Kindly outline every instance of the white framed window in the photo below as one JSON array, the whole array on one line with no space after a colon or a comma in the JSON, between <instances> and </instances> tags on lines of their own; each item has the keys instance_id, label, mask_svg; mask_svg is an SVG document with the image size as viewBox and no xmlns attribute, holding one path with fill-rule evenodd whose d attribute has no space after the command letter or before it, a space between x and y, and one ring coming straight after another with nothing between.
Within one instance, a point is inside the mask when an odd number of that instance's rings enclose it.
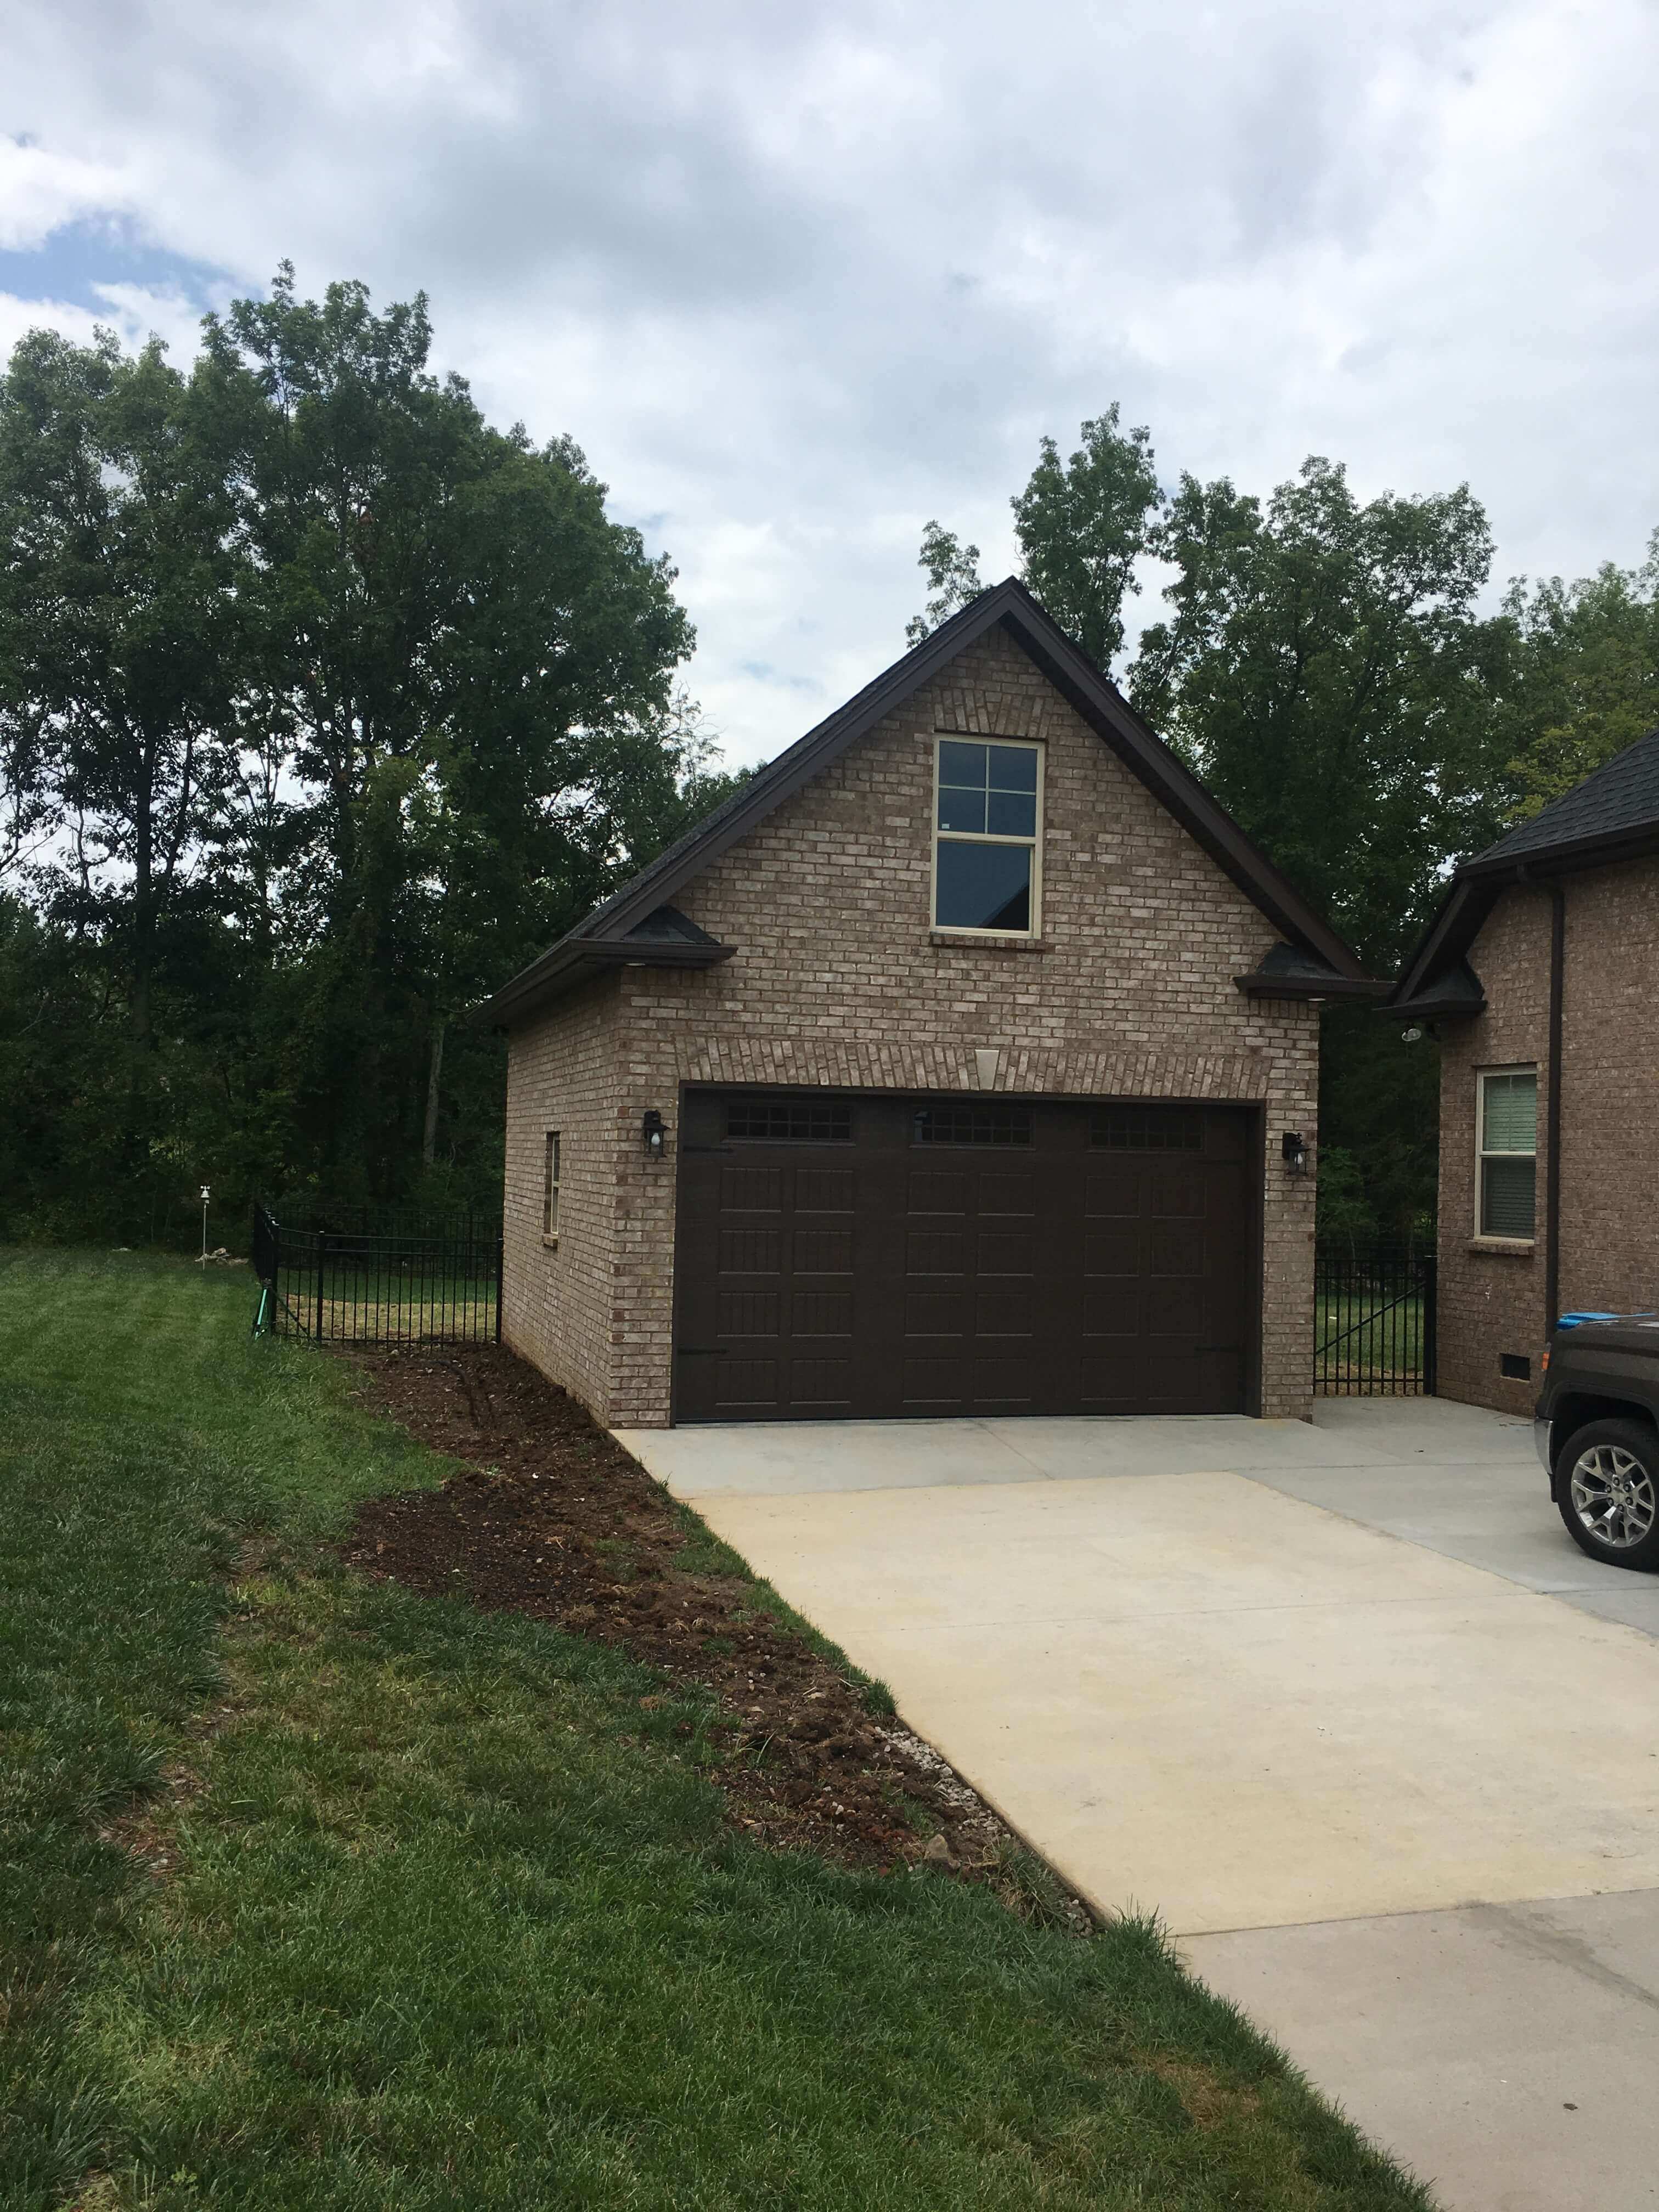
<instances>
[{"instance_id":1,"label":"white framed window","mask_svg":"<svg viewBox=\"0 0 1659 2212\"><path fill-rule=\"evenodd\" d=\"M1032 938L1040 933L1043 748L1038 743L1008 739L978 740L944 736L936 739L932 927L939 931Z\"/></svg>"},{"instance_id":2,"label":"white framed window","mask_svg":"<svg viewBox=\"0 0 1659 2212\"><path fill-rule=\"evenodd\" d=\"M562 1139L560 1132L547 1131L544 1137L543 1239L545 1243L556 1246L559 1231Z\"/></svg>"},{"instance_id":3,"label":"white framed window","mask_svg":"<svg viewBox=\"0 0 1659 2212\"><path fill-rule=\"evenodd\" d=\"M1481 1237L1529 1242L1534 1239L1537 1099L1536 1065L1480 1072L1477 1076L1477 1231Z\"/></svg>"}]
</instances>

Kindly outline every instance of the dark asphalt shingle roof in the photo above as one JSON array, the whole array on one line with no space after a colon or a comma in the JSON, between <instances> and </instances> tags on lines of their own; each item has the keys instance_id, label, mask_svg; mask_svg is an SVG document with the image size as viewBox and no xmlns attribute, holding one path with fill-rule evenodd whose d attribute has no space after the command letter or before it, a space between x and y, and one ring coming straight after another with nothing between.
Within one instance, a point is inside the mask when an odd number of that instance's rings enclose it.
<instances>
[{"instance_id":1,"label":"dark asphalt shingle roof","mask_svg":"<svg viewBox=\"0 0 1659 2212\"><path fill-rule=\"evenodd\" d=\"M1534 817L1521 823L1478 856L1478 863L1541 854L1581 839L1659 825L1659 728L1629 746Z\"/></svg>"}]
</instances>

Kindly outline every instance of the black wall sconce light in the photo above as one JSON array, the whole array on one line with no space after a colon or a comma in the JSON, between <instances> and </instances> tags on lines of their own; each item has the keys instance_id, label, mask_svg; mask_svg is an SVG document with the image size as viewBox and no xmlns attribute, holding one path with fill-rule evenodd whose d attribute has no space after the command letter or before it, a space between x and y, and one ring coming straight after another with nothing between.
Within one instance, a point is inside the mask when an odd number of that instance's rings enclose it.
<instances>
[{"instance_id":1,"label":"black wall sconce light","mask_svg":"<svg viewBox=\"0 0 1659 2212\"><path fill-rule=\"evenodd\" d=\"M665 1149L667 1130L662 1116L659 1109L652 1109L645 1111L642 1127L643 1147L646 1157L653 1158L661 1158Z\"/></svg>"},{"instance_id":2,"label":"black wall sconce light","mask_svg":"<svg viewBox=\"0 0 1659 2212\"><path fill-rule=\"evenodd\" d=\"M1282 1158L1287 1174L1298 1176L1305 1176L1309 1170L1309 1151L1304 1137L1298 1132L1285 1132L1281 1139Z\"/></svg>"}]
</instances>

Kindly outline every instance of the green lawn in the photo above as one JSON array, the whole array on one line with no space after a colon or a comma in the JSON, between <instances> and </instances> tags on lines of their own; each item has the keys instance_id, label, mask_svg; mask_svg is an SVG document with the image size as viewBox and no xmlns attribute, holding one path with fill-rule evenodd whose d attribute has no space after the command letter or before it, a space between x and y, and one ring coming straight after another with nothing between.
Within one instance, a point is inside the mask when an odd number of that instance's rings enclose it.
<instances>
[{"instance_id":1,"label":"green lawn","mask_svg":"<svg viewBox=\"0 0 1659 2212\"><path fill-rule=\"evenodd\" d=\"M1419 1297L1396 1297L1394 1293L1358 1289L1322 1296L1317 1300L1316 1316L1316 1374L1322 1380L1334 1382L1345 1377L1360 1382L1413 1377L1420 1373L1423 1351L1423 1304Z\"/></svg>"},{"instance_id":2,"label":"green lawn","mask_svg":"<svg viewBox=\"0 0 1659 2212\"><path fill-rule=\"evenodd\" d=\"M6 2207L465 2208L1010 2208L1404 2209L1429 2203L1319 2102L1239 2017L1185 1978L1146 1925L1121 1923L1085 1941L1012 1917L987 1893L931 1874L860 1875L739 1841L697 1767L702 1712L616 1655L529 1623L355 1580L319 1548L358 1497L442 1480L445 1464L346 1401L347 1372L309 1347L249 1339L250 1283L135 1256L0 1255L0 2200Z\"/></svg>"}]
</instances>

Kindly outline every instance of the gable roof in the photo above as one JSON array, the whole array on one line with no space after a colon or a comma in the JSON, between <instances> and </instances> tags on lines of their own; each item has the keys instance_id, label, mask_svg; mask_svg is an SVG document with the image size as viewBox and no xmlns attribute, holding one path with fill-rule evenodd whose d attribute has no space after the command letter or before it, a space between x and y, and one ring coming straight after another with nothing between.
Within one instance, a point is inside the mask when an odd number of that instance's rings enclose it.
<instances>
[{"instance_id":1,"label":"gable roof","mask_svg":"<svg viewBox=\"0 0 1659 2212\"><path fill-rule=\"evenodd\" d=\"M1060 629L1022 584L1011 578L981 593L753 776L748 783L596 908L561 941L501 988L481 1011L482 1018L507 1024L605 966L659 963L638 933L689 882L994 627L1000 626L1145 786L1281 933L1301 959L1297 975L1279 976L1274 995L1369 995L1383 988L1369 982L1355 955L1133 709L1115 686ZM737 949L710 940L678 956L672 965L710 964ZM1240 987L1265 990L1270 979L1261 969Z\"/></svg>"},{"instance_id":2,"label":"gable roof","mask_svg":"<svg viewBox=\"0 0 1659 2212\"><path fill-rule=\"evenodd\" d=\"M1659 850L1659 733L1658 728L1634 742L1559 799L1457 868L1436 916L1404 968L1388 1006L1427 1015L1474 1014L1484 1010L1485 999L1465 957L1503 890L1531 878L1549 878Z\"/></svg>"}]
</instances>

